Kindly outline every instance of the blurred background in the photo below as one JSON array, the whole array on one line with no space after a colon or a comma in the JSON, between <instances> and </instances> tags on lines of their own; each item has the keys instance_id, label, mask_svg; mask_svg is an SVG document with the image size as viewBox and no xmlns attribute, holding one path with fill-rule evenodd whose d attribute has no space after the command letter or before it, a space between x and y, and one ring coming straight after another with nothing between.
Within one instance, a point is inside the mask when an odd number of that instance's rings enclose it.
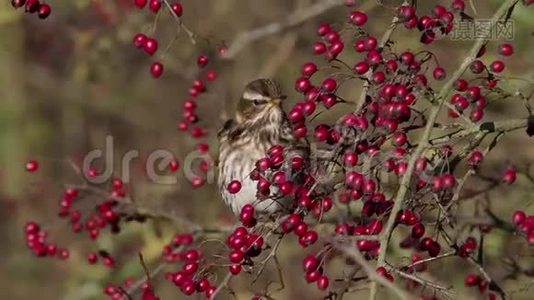
<instances>
[{"instance_id":1,"label":"blurred background","mask_svg":"<svg viewBox=\"0 0 534 300\"><path fill-rule=\"evenodd\" d=\"M231 224L232 220L213 186L194 190L178 171L179 185L153 185L145 179L142 160L154 149L169 149L180 161L193 150L197 141L176 129L188 88L198 72L195 60L200 53L212 57L209 68L218 71L218 79L198 101L201 126L210 130L206 140L212 153L216 153L215 133L224 120L229 117L244 85L255 78L266 76L277 78L290 97L287 105L299 98L293 88L301 63L315 59L323 67L327 62L311 55L311 47L316 40L315 29L320 22L331 22L337 29L346 26L347 8L340 4L299 25L247 44L232 59L216 60L217 48L222 45L230 46L239 34L278 20L287 20L293 12L314 4L320 0L184 0L183 22L197 36L194 46L185 32L178 32L176 23L164 9L157 17L146 9L141 11L132 6L130 0L50 0L53 10L52 15L44 21L14 9L7 0L0 3L0 293L2 299L22 300L39 298L43 300L70 299L104 299L102 290L106 283L120 283L129 277L138 278L144 274L136 256L140 249L149 262L158 258L162 247L179 228L168 224L129 224L118 237L113 237L107 232L96 242L72 234L67 223L57 218L56 209L65 185L82 181L70 165L79 164L88 151L104 147L106 135L114 138L114 153L119 156L132 149L140 150L140 158L134 161L131 181L127 188L132 198L144 206L173 210L196 223L214 227ZM514 56L508 60L505 75L527 79L510 81L513 86L527 91L534 80L534 9L520 6L514 14ZM507 135L486 161L487 172L496 176L509 164L524 166L534 161L534 139L529 139L522 131ZM301 251L291 242L281 248L287 289L276 297L282 299L321 299L314 285L306 285L300 270ZM35 258L25 246L23 227L27 220L35 220L47 228L51 239L71 250L69 261ZM531 211L533 184L520 179L516 187L492 192L492 202L501 217L508 219L516 208ZM502 280L501 259L525 245L500 231L488 234L486 254L489 270ZM403 1L360 0L356 7L369 13L368 30L380 36L394 15L393 7ZM473 41L455 41L444 39L429 46L450 75ZM461 287L466 266L459 260L449 264L439 263L430 269L450 268L448 274L436 273L436 278L444 277L459 287L457 299L476 299L476 293ZM494 101L487 110L486 120L526 117L525 109L519 101ZM131 39L136 32L154 33L161 45L155 57L148 57L131 45ZM120 266L111 271L103 266L89 266L86 261L88 250L107 248L117 256ZM394 49L422 50L418 35L401 27L395 34ZM505 290L513 293L513 299L532 299L529 278L518 278L518 281L503 281ZM476 11L469 7L466 12L477 18L488 18L501 1L473 0ZM165 74L157 80L150 76L149 67L154 58L165 63ZM169 284L162 284L157 290L162 299L180 299L181 295ZM339 105L315 121L331 119L350 109L348 105ZM249 299L252 294L243 283L236 282L237 299ZM36 173L25 173L24 164L31 159L39 160L40 168ZM356 84L343 90L349 100L356 100L361 85ZM497 57L496 41L488 46L487 62ZM419 1L419 12L428 13L434 1ZM350 49L341 58L352 66L356 57ZM367 292L362 291L347 299L361 299ZM116 175L120 174L120 162L116 162Z\"/></svg>"}]
</instances>

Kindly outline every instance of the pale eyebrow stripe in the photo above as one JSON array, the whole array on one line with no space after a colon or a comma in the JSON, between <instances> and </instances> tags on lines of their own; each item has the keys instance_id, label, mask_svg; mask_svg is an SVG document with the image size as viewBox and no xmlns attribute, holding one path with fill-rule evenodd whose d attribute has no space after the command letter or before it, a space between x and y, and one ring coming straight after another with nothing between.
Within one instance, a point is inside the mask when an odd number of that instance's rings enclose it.
<instances>
[{"instance_id":1,"label":"pale eyebrow stripe","mask_svg":"<svg viewBox=\"0 0 534 300\"><path fill-rule=\"evenodd\" d=\"M268 100L268 97L266 97L258 93L250 91L245 91L243 94L243 98L247 100Z\"/></svg>"}]
</instances>

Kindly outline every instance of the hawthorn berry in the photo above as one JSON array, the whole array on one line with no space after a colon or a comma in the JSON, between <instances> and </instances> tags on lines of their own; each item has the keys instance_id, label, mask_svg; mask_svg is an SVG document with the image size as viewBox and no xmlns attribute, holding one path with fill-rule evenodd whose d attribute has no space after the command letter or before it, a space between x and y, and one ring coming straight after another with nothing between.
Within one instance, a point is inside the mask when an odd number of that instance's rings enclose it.
<instances>
[{"instance_id":1,"label":"hawthorn berry","mask_svg":"<svg viewBox=\"0 0 534 300\"><path fill-rule=\"evenodd\" d=\"M153 62L150 68L150 72L153 77L157 79L158 78L163 74L164 68L163 64L162 64L159 62Z\"/></svg>"},{"instance_id":2,"label":"hawthorn berry","mask_svg":"<svg viewBox=\"0 0 534 300\"><path fill-rule=\"evenodd\" d=\"M234 194L238 193L241 189L241 182L237 180L233 180L228 184L227 189L229 193Z\"/></svg>"},{"instance_id":3,"label":"hawthorn berry","mask_svg":"<svg viewBox=\"0 0 534 300\"><path fill-rule=\"evenodd\" d=\"M349 18L352 23L357 26L362 26L366 23L368 19L367 14L363 13L365 12L357 11L355 11L350 14Z\"/></svg>"},{"instance_id":4,"label":"hawthorn berry","mask_svg":"<svg viewBox=\"0 0 534 300\"><path fill-rule=\"evenodd\" d=\"M500 55L505 56L509 56L513 55L514 51L514 50L513 46L509 43L504 43L500 45L498 50Z\"/></svg>"},{"instance_id":5,"label":"hawthorn berry","mask_svg":"<svg viewBox=\"0 0 534 300\"><path fill-rule=\"evenodd\" d=\"M497 61L492 62L490 66L491 71L496 73L500 73L504 71L505 67L505 63L499 60L495 60Z\"/></svg>"},{"instance_id":6,"label":"hawthorn berry","mask_svg":"<svg viewBox=\"0 0 534 300\"><path fill-rule=\"evenodd\" d=\"M161 7L162 3L161 4L161 0L150 0L149 4L149 8L152 12L157 13Z\"/></svg>"},{"instance_id":7,"label":"hawthorn berry","mask_svg":"<svg viewBox=\"0 0 534 300\"><path fill-rule=\"evenodd\" d=\"M204 55L199 55L197 59L197 65L202 68L203 67L204 67L208 64L209 60L208 56Z\"/></svg>"},{"instance_id":8,"label":"hawthorn berry","mask_svg":"<svg viewBox=\"0 0 534 300\"><path fill-rule=\"evenodd\" d=\"M318 69L316 64L312 62L308 62L304 64L303 64L301 68L301 74L304 76L309 77L313 75Z\"/></svg>"},{"instance_id":9,"label":"hawthorn berry","mask_svg":"<svg viewBox=\"0 0 534 300\"><path fill-rule=\"evenodd\" d=\"M171 5L171 8L173 12L176 16L181 17L183 13L183 8L181 4L179 3L175 3Z\"/></svg>"},{"instance_id":10,"label":"hawthorn berry","mask_svg":"<svg viewBox=\"0 0 534 300\"><path fill-rule=\"evenodd\" d=\"M11 3L14 8L19 8L25 5L26 1L27 0L11 0Z\"/></svg>"},{"instance_id":11,"label":"hawthorn berry","mask_svg":"<svg viewBox=\"0 0 534 300\"><path fill-rule=\"evenodd\" d=\"M25 168L27 172L35 172L39 167L39 163L35 160L30 160L25 164Z\"/></svg>"},{"instance_id":12,"label":"hawthorn berry","mask_svg":"<svg viewBox=\"0 0 534 300\"><path fill-rule=\"evenodd\" d=\"M435 80L442 80L446 78L446 70L441 67L436 67L433 71L433 76Z\"/></svg>"},{"instance_id":13,"label":"hawthorn berry","mask_svg":"<svg viewBox=\"0 0 534 300\"><path fill-rule=\"evenodd\" d=\"M507 168L504 172L502 176L502 180L506 183L508 184L512 184L515 182L516 178L516 173L515 169L511 168Z\"/></svg>"},{"instance_id":14,"label":"hawthorn berry","mask_svg":"<svg viewBox=\"0 0 534 300\"><path fill-rule=\"evenodd\" d=\"M157 51L158 47L158 43L156 39L148 37L147 36L143 44L143 48L145 52L149 55L152 55Z\"/></svg>"},{"instance_id":15,"label":"hawthorn berry","mask_svg":"<svg viewBox=\"0 0 534 300\"><path fill-rule=\"evenodd\" d=\"M145 7L148 2L148 0L134 0L134 3L137 8L142 9Z\"/></svg>"},{"instance_id":16,"label":"hawthorn berry","mask_svg":"<svg viewBox=\"0 0 534 300\"><path fill-rule=\"evenodd\" d=\"M26 0L25 7L25 11L28 13L34 13L38 11L40 4L39 0Z\"/></svg>"},{"instance_id":17,"label":"hawthorn berry","mask_svg":"<svg viewBox=\"0 0 534 300\"><path fill-rule=\"evenodd\" d=\"M39 18L41 19L45 19L50 15L52 10L50 6L51 5L45 4L47 3L43 3L39 5L37 12Z\"/></svg>"}]
</instances>

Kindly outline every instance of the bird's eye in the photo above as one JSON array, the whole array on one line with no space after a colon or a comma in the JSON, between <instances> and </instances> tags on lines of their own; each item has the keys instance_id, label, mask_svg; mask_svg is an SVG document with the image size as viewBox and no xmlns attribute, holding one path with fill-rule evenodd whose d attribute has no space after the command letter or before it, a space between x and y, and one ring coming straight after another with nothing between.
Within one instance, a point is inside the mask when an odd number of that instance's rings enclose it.
<instances>
[{"instance_id":1,"label":"bird's eye","mask_svg":"<svg viewBox=\"0 0 534 300\"><path fill-rule=\"evenodd\" d=\"M260 100L253 100L253 102L254 106L258 106L262 104L262 101Z\"/></svg>"}]
</instances>

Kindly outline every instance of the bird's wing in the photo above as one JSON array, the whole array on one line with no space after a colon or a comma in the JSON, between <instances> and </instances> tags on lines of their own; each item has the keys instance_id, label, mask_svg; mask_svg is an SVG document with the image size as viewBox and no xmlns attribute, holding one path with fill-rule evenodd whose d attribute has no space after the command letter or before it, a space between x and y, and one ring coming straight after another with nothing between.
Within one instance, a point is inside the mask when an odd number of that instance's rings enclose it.
<instances>
[{"instance_id":1,"label":"bird's wing","mask_svg":"<svg viewBox=\"0 0 534 300\"><path fill-rule=\"evenodd\" d=\"M227 136L228 136L228 134L234 126L234 122L235 123L233 119L228 119L224 124L222 128L218 131L217 135L219 138L219 139L224 137Z\"/></svg>"}]
</instances>

